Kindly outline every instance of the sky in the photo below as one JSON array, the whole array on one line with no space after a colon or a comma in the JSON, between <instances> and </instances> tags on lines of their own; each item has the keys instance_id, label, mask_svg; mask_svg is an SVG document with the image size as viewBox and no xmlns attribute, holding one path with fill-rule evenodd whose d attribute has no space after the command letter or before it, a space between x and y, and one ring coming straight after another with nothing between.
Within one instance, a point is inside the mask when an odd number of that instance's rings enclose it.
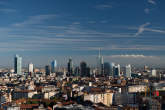
<instances>
[{"instance_id":1,"label":"sky","mask_svg":"<svg viewBox=\"0 0 165 110\"><path fill-rule=\"evenodd\" d=\"M101 48L101 53L104 57L104 62L114 62L124 64L130 63L131 64L137 64L141 65L146 64L160 66L165 66L165 13L164 15L165 7L165 0L0 0L0 66L13 66L13 57L18 53L23 59L23 64L26 65L31 62L38 66L42 66L50 63L50 61L56 59L59 65L66 65L67 61L71 56L76 65L82 60L86 61L90 64L96 64L96 57L97 57L99 48Z\"/></svg>"}]
</instances>

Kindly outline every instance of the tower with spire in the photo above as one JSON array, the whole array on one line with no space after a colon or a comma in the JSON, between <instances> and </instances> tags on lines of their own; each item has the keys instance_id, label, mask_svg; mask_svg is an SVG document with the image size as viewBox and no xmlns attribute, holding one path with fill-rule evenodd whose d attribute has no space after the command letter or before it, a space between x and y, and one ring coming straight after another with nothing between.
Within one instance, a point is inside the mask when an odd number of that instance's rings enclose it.
<instances>
[{"instance_id":1,"label":"tower with spire","mask_svg":"<svg viewBox=\"0 0 165 110\"><path fill-rule=\"evenodd\" d=\"M97 60L97 74L99 75L103 75L104 71L104 63L103 56L101 56L101 48L99 48L99 54Z\"/></svg>"}]
</instances>

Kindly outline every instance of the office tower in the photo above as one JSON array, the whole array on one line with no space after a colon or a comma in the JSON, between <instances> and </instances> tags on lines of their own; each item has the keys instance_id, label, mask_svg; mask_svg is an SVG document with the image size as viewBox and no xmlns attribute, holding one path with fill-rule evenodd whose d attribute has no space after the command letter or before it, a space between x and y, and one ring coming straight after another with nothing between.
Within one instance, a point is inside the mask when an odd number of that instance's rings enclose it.
<instances>
[{"instance_id":1,"label":"office tower","mask_svg":"<svg viewBox=\"0 0 165 110\"><path fill-rule=\"evenodd\" d=\"M51 71L50 66L51 65L46 65L45 67L45 71L46 75L50 75L50 69Z\"/></svg>"},{"instance_id":2,"label":"office tower","mask_svg":"<svg viewBox=\"0 0 165 110\"><path fill-rule=\"evenodd\" d=\"M118 66L114 66L113 69L113 75L115 78L120 76L120 65L116 65Z\"/></svg>"},{"instance_id":3,"label":"office tower","mask_svg":"<svg viewBox=\"0 0 165 110\"><path fill-rule=\"evenodd\" d=\"M116 64L112 62L110 65L110 76L113 76L113 68L115 65Z\"/></svg>"},{"instance_id":4,"label":"office tower","mask_svg":"<svg viewBox=\"0 0 165 110\"><path fill-rule=\"evenodd\" d=\"M86 70L86 77L90 77L91 73L91 71L90 67L87 67Z\"/></svg>"},{"instance_id":5,"label":"office tower","mask_svg":"<svg viewBox=\"0 0 165 110\"><path fill-rule=\"evenodd\" d=\"M57 64L56 60L53 60L51 63L51 73L55 73L56 72Z\"/></svg>"},{"instance_id":6,"label":"office tower","mask_svg":"<svg viewBox=\"0 0 165 110\"><path fill-rule=\"evenodd\" d=\"M125 70L125 77L127 77L127 78L131 77L131 65L129 64L130 65L126 65Z\"/></svg>"},{"instance_id":7,"label":"office tower","mask_svg":"<svg viewBox=\"0 0 165 110\"><path fill-rule=\"evenodd\" d=\"M120 72L121 72L120 69L120 65L118 63L117 68L118 66L118 71L119 77L121 75Z\"/></svg>"},{"instance_id":8,"label":"office tower","mask_svg":"<svg viewBox=\"0 0 165 110\"><path fill-rule=\"evenodd\" d=\"M87 66L86 62L82 61L80 64L80 75L82 76L86 76L87 74Z\"/></svg>"},{"instance_id":9,"label":"office tower","mask_svg":"<svg viewBox=\"0 0 165 110\"><path fill-rule=\"evenodd\" d=\"M105 76L110 76L110 64L107 62L105 62L104 65L104 72Z\"/></svg>"},{"instance_id":10,"label":"office tower","mask_svg":"<svg viewBox=\"0 0 165 110\"><path fill-rule=\"evenodd\" d=\"M98 75L100 75L104 73L103 71L104 69L103 70L104 66L103 61L104 63L103 58L103 56L101 56L101 49L99 49L99 53L97 61L97 69L98 73L97 71Z\"/></svg>"},{"instance_id":11,"label":"office tower","mask_svg":"<svg viewBox=\"0 0 165 110\"><path fill-rule=\"evenodd\" d=\"M28 71L29 73L33 73L33 68L34 70L33 65L31 62L28 66Z\"/></svg>"},{"instance_id":12,"label":"office tower","mask_svg":"<svg viewBox=\"0 0 165 110\"><path fill-rule=\"evenodd\" d=\"M102 55L101 60L101 75L104 75L104 60Z\"/></svg>"},{"instance_id":13,"label":"office tower","mask_svg":"<svg viewBox=\"0 0 165 110\"><path fill-rule=\"evenodd\" d=\"M71 58L70 58L68 62L68 74L69 76L73 75L73 62Z\"/></svg>"},{"instance_id":14,"label":"office tower","mask_svg":"<svg viewBox=\"0 0 165 110\"><path fill-rule=\"evenodd\" d=\"M80 76L80 68L78 67L76 67L74 71L75 75L76 76Z\"/></svg>"},{"instance_id":15,"label":"office tower","mask_svg":"<svg viewBox=\"0 0 165 110\"><path fill-rule=\"evenodd\" d=\"M152 76L155 77L156 77L156 73L157 73L155 69L152 69Z\"/></svg>"},{"instance_id":16,"label":"office tower","mask_svg":"<svg viewBox=\"0 0 165 110\"><path fill-rule=\"evenodd\" d=\"M19 76L22 72L22 57L21 57L18 55L16 55L14 59L14 69L15 73L19 74Z\"/></svg>"}]
</instances>

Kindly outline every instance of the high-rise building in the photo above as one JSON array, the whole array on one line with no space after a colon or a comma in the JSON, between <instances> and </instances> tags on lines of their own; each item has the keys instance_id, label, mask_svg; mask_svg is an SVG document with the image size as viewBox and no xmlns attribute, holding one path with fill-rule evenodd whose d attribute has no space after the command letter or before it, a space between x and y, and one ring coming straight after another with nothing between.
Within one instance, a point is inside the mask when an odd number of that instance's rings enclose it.
<instances>
[{"instance_id":1,"label":"high-rise building","mask_svg":"<svg viewBox=\"0 0 165 110\"><path fill-rule=\"evenodd\" d=\"M75 75L76 76L80 76L80 68L78 67L76 67L74 71Z\"/></svg>"},{"instance_id":2,"label":"high-rise building","mask_svg":"<svg viewBox=\"0 0 165 110\"><path fill-rule=\"evenodd\" d=\"M120 65L118 63L117 68L118 66L118 71L119 77L121 74L119 73L121 73L120 69Z\"/></svg>"},{"instance_id":3,"label":"high-rise building","mask_svg":"<svg viewBox=\"0 0 165 110\"><path fill-rule=\"evenodd\" d=\"M45 71L46 75L50 75L50 71L51 73L50 69L51 71L50 65L46 65L45 67Z\"/></svg>"},{"instance_id":4,"label":"high-rise building","mask_svg":"<svg viewBox=\"0 0 165 110\"><path fill-rule=\"evenodd\" d=\"M99 75L103 75L104 73L104 63L103 56L101 56L101 49L99 49L99 53L97 61L97 72L98 70L97 74Z\"/></svg>"},{"instance_id":5,"label":"high-rise building","mask_svg":"<svg viewBox=\"0 0 165 110\"><path fill-rule=\"evenodd\" d=\"M20 75L22 72L22 57L21 57L18 55L16 55L14 59L14 72Z\"/></svg>"},{"instance_id":6,"label":"high-rise building","mask_svg":"<svg viewBox=\"0 0 165 110\"><path fill-rule=\"evenodd\" d=\"M90 77L91 75L91 71L90 67L87 67L86 70L86 77Z\"/></svg>"},{"instance_id":7,"label":"high-rise building","mask_svg":"<svg viewBox=\"0 0 165 110\"><path fill-rule=\"evenodd\" d=\"M102 55L101 58L101 75L104 75L104 60Z\"/></svg>"},{"instance_id":8,"label":"high-rise building","mask_svg":"<svg viewBox=\"0 0 165 110\"><path fill-rule=\"evenodd\" d=\"M87 74L87 66L86 62L82 61L80 64L80 75L82 76L86 76Z\"/></svg>"},{"instance_id":9,"label":"high-rise building","mask_svg":"<svg viewBox=\"0 0 165 110\"><path fill-rule=\"evenodd\" d=\"M105 76L110 76L110 64L107 62L105 62L104 65L104 72Z\"/></svg>"},{"instance_id":10,"label":"high-rise building","mask_svg":"<svg viewBox=\"0 0 165 110\"><path fill-rule=\"evenodd\" d=\"M71 58L70 58L68 62L68 74L69 76L73 75L73 62Z\"/></svg>"},{"instance_id":11,"label":"high-rise building","mask_svg":"<svg viewBox=\"0 0 165 110\"><path fill-rule=\"evenodd\" d=\"M113 69L115 65L116 64L112 62L110 65L110 76L113 76Z\"/></svg>"},{"instance_id":12,"label":"high-rise building","mask_svg":"<svg viewBox=\"0 0 165 110\"><path fill-rule=\"evenodd\" d=\"M33 73L34 68L32 63L31 62L28 66L28 71L29 73Z\"/></svg>"},{"instance_id":13,"label":"high-rise building","mask_svg":"<svg viewBox=\"0 0 165 110\"><path fill-rule=\"evenodd\" d=\"M131 77L131 65L129 64L130 65L126 65L125 70L125 77L128 77L126 78Z\"/></svg>"},{"instance_id":14,"label":"high-rise building","mask_svg":"<svg viewBox=\"0 0 165 110\"><path fill-rule=\"evenodd\" d=\"M113 76L115 77L119 77L120 75L120 65L118 63L118 65L113 67Z\"/></svg>"},{"instance_id":15,"label":"high-rise building","mask_svg":"<svg viewBox=\"0 0 165 110\"><path fill-rule=\"evenodd\" d=\"M55 73L57 68L57 64L56 60L53 60L51 63L51 73Z\"/></svg>"}]
</instances>

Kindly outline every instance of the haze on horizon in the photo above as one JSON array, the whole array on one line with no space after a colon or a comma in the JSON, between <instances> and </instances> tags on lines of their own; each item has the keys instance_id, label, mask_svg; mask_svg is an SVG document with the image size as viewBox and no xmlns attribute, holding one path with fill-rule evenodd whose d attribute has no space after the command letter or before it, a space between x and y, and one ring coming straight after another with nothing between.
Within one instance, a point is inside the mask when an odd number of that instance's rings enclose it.
<instances>
[{"instance_id":1,"label":"haze on horizon","mask_svg":"<svg viewBox=\"0 0 165 110\"><path fill-rule=\"evenodd\" d=\"M105 58L104 62L115 62L123 64L140 64L138 65L146 64L160 66L165 66L165 25L164 21L165 17L164 10L165 0L101 0L0 0L0 40L0 66L13 66L13 58L16 53L23 57L23 63L26 65L31 62L37 65L47 65L51 60L56 59L60 65L65 65L70 56L71 56L77 65L82 60L84 60L91 64L95 64L98 53L98 49L102 48L102 54Z\"/></svg>"}]
</instances>

